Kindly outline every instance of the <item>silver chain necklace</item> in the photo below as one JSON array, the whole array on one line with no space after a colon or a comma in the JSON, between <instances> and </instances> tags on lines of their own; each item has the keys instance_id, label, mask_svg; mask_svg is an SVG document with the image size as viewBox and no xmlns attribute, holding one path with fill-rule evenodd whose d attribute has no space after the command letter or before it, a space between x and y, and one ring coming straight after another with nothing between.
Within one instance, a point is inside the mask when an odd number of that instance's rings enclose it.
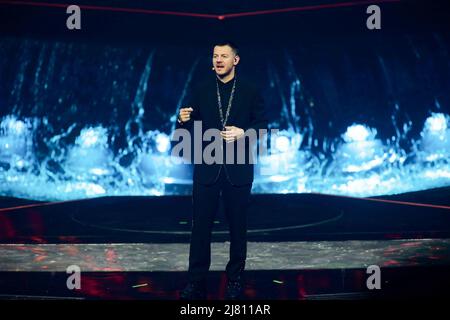
<instances>
[{"instance_id":1,"label":"silver chain necklace","mask_svg":"<svg viewBox=\"0 0 450 320\"><path fill-rule=\"evenodd\" d=\"M235 91L236 83L236 74L234 77L233 85L228 104L226 112L225 119L224 120L222 108L221 97L219 87L218 79L216 77L216 81L217 95L218 105L221 123L222 123L222 130L225 130L225 126L228 119Z\"/></svg>"}]
</instances>

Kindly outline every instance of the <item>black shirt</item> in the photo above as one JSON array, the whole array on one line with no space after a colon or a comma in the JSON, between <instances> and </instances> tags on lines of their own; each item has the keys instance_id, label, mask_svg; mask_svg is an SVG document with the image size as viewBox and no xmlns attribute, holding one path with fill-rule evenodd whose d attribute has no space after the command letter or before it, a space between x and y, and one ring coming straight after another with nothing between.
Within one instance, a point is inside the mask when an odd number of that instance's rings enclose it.
<instances>
[{"instance_id":1,"label":"black shirt","mask_svg":"<svg viewBox=\"0 0 450 320\"><path fill-rule=\"evenodd\" d=\"M217 82L219 86L219 90L221 99L222 111L224 119L225 119L226 115L226 111L228 107L229 100L231 95L232 88L234 83L234 78L225 83L224 83L218 79L217 78ZM232 105L231 108L233 107Z\"/></svg>"},{"instance_id":2,"label":"black shirt","mask_svg":"<svg viewBox=\"0 0 450 320\"><path fill-rule=\"evenodd\" d=\"M193 133L191 143L197 142L198 134L202 135L209 129L222 129L222 125L218 108L217 89L218 84L221 97L224 119L226 116L226 111L234 80L223 83L215 75L207 77L204 82L194 85L189 98L183 107L192 107L191 120L184 123L176 123L176 128L184 128L189 130ZM253 83L240 77L237 77L235 91L232 104L226 126L234 126L244 130L253 129L258 133L260 129L267 129L268 126L264 104L262 96ZM223 161L220 163L225 163L226 169L233 184L240 185L251 183L253 180L253 164L248 161L251 157L249 155L252 148L248 139L244 139L244 144L233 142L228 145L234 148L234 161L230 163L226 161L228 152L225 147L223 150ZM212 164L204 162L202 157L201 163L195 163L194 174L194 181L205 184L213 182L220 172L222 165L216 162ZM201 132L196 132L196 130L192 130L194 121L201 120ZM204 140L200 137L202 151L209 146L210 141ZM245 159L244 163L238 163L237 154L245 155ZM189 155L192 157L195 152L193 152ZM227 145L224 140L223 145Z\"/></svg>"}]
</instances>

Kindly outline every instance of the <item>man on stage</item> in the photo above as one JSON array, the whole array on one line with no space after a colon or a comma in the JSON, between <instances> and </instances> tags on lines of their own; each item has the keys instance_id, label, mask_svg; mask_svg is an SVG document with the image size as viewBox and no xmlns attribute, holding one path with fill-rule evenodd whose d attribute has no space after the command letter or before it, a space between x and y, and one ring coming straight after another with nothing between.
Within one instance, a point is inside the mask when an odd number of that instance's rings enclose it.
<instances>
[{"instance_id":1,"label":"man on stage","mask_svg":"<svg viewBox=\"0 0 450 320\"><path fill-rule=\"evenodd\" d=\"M212 60L214 73L203 83L195 87L187 106L179 110L176 129L184 128L193 132L194 122L201 121L202 133L208 129L219 129L223 148L223 161L219 163L205 163L204 159L194 165L193 190L193 219L189 260L189 283L179 296L183 299L206 299L206 279L211 259L211 235L213 223L221 194L223 199L225 214L229 225L230 235L230 255L226 270L228 282L227 284L226 299L240 299L243 293L243 274L247 251L247 216L246 211L250 197L254 174L253 162L247 157L244 163L236 160L240 151L248 154L252 142L246 143L247 132L254 130L259 134L259 129L268 129L264 105L261 95L252 84L240 78L236 71L240 58L237 46L229 41L214 45ZM234 155L226 157L230 146L234 149ZM245 143L238 143L241 138Z\"/></svg>"}]
</instances>

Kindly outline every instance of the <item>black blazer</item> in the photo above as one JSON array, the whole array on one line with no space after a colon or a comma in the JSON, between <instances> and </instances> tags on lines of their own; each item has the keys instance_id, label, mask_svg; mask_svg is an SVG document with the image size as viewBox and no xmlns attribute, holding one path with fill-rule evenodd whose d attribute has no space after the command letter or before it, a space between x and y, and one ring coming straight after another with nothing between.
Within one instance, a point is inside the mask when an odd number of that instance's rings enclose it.
<instances>
[{"instance_id":1,"label":"black blazer","mask_svg":"<svg viewBox=\"0 0 450 320\"><path fill-rule=\"evenodd\" d=\"M217 163L209 164L205 163L202 156L202 163L194 165L194 183L209 184L214 183L217 179L221 170L226 170L229 181L234 185L239 185L252 184L254 177L254 165L249 162L249 154L254 146L250 145L248 139L245 139L245 144L238 144L236 141L227 144L233 146L234 150L234 164L226 163L227 148L229 147L222 139L223 153L223 165ZM258 129L267 129L268 125L266 114L265 106L261 95L257 88L247 81L238 77L236 81L236 87L233 102L226 125L239 127L245 130L252 128L259 133ZM190 130L193 140L198 138L193 135L194 133L193 127L194 121L201 121L202 129L202 135L209 128L222 129L217 99L216 78L214 74L193 90L187 104L183 107L192 107L191 119L184 123L176 122L176 129L185 129ZM237 163L237 151L245 152L245 163ZM210 142L202 142L202 151ZM193 161L193 148L190 161ZM263 139L258 133L258 139ZM245 150L237 149L243 146Z\"/></svg>"}]
</instances>

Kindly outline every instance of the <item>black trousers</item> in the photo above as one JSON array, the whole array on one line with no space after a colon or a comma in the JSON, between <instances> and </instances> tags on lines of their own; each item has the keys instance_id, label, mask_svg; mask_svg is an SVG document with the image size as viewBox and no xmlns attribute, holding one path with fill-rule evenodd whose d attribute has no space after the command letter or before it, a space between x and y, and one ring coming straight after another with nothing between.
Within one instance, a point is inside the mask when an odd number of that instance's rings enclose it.
<instances>
[{"instance_id":1,"label":"black trousers","mask_svg":"<svg viewBox=\"0 0 450 320\"><path fill-rule=\"evenodd\" d=\"M220 194L222 196L225 214L229 225L230 237L230 250L229 261L226 267L227 278L231 281L235 281L240 279L244 270L247 251L247 209L251 192L252 183L241 186L235 186L230 183L227 176L225 167L222 167L216 182L210 185L205 185L194 182L193 189L193 219L189 258L189 275L190 281L201 282L206 280L207 273L210 267L211 257L211 236L214 219L219 206Z\"/></svg>"}]
</instances>

